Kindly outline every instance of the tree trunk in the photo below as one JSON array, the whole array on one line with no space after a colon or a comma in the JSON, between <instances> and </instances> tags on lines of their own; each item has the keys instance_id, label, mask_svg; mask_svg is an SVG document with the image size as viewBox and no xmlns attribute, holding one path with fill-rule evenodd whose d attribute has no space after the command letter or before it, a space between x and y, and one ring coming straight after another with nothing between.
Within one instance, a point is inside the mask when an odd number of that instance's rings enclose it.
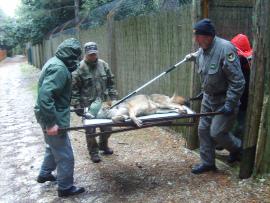
<instances>
[{"instance_id":1,"label":"tree trunk","mask_svg":"<svg viewBox=\"0 0 270 203\"><path fill-rule=\"evenodd\" d=\"M269 154L265 153L270 149L267 144L267 131L268 127L267 122L269 122L267 113L269 113L269 95L268 95L264 97L264 99L261 117L260 126L258 136L258 138L255 163L255 174L257 174L265 171L263 170L265 163L269 163ZM264 159L266 154L267 161Z\"/></svg>"},{"instance_id":2,"label":"tree trunk","mask_svg":"<svg viewBox=\"0 0 270 203\"><path fill-rule=\"evenodd\" d=\"M255 17L254 26L254 48L253 61L251 69L250 81L249 92L249 101L247 113L247 118L245 135L243 145L243 157L240 165L240 169L239 178L249 178L252 174L254 166L255 160L256 149L260 124L261 118L263 101L264 95L265 73L266 67L269 62L269 10L269 0L258 0L256 3L254 17Z\"/></svg>"},{"instance_id":3,"label":"tree trunk","mask_svg":"<svg viewBox=\"0 0 270 203\"><path fill-rule=\"evenodd\" d=\"M264 43L263 49L264 53L264 61L265 63L263 64L265 68L264 77L264 93L262 113L261 117L261 121L258 135L258 139L256 155L255 166L255 173L266 173L270 172L270 158L269 160L270 152L270 136L269 138L270 130L270 105L269 101L270 89L270 59L269 61L270 53L269 49L270 45L269 35L270 17L269 13L270 9L270 3L266 3L260 7L265 11L263 11L266 15L260 20L264 23L261 25L265 27L262 30L264 33L263 39ZM262 29L259 26L258 29Z\"/></svg>"}]
</instances>

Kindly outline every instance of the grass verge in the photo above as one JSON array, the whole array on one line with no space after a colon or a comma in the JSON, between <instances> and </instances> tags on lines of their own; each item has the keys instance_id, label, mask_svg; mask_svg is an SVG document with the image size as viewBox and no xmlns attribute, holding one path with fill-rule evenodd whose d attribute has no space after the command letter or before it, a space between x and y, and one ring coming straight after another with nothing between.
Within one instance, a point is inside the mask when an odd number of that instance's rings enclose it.
<instances>
[{"instance_id":1,"label":"grass verge","mask_svg":"<svg viewBox=\"0 0 270 203\"><path fill-rule=\"evenodd\" d=\"M32 92L32 94L36 100L37 94L37 77L39 71L41 71L34 66L26 63L22 63L20 69L21 67L21 71L24 77L28 79L27 82L28 89Z\"/></svg>"}]
</instances>

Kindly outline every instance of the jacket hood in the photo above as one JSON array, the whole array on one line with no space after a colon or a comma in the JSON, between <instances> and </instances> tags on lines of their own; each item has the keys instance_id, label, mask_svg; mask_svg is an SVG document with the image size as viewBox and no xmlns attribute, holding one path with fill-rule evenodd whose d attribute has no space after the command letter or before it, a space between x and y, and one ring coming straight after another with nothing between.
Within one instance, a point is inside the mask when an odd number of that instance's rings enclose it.
<instances>
[{"instance_id":1,"label":"jacket hood","mask_svg":"<svg viewBox=\"0 0 270 203\"><path fill-rule=\"evenodd\" d=\"M70 70L76 69L75 65L76 66L77 66L80 60L81 55L82 51L80 42L76 39L75 38L71 38L63 41L58 47L56 51L56 57L60 59L68 68Z\"/></svg>"},{"instance_id":2,"label":"jacket hood","mask_svg":"<svg viewBox=\"0 0 270 203\"><path fill-rule=\"evenodd\" d=\"M247 58L251 57L252 55L253 50L252 49L250 45L250 44L249 40L247 36L243 34L239 34L235 36L231 41L233 45L237 48L237 51L238 55L241 55Z\"/></svg>"}]
</instances>

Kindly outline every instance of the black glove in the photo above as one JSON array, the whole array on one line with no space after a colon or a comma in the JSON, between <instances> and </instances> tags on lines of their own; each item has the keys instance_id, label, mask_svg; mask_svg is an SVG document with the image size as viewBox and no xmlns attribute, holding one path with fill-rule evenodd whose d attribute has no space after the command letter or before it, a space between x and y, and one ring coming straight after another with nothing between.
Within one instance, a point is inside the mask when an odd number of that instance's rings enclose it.
<instances>
[{"instance_id":1,"label":"black glove","mask_svg":"<svg viewBox=\"0 0 270 203\"><path fill-rule=\"evenodd\" d=\"M76 105L75 107L74 105L74 111L77 115L78 116L82 117L84 115L84 111L83 107L82 109L80 105Z\"/></svg>"},{"instance_id":2,"label":"black glove","mask_svg":"<svg viewBox=\"0 0 270 203\"><path fill-rule=\"evenodd\" d=\"M194 52L194 53L187 54L185 57L185 60L188 61L194 61L198 55L198 52Z\"/></svg>"},{"instance_id":3,"label":"black glove","mask_svg":"<svg viewBox=\"0 0 270 203\"><path fill-rule=\"evenodd\" d=\"M184 105L188 107L190 107L191 106L190 99L191 98L185 98Z\"/></svg>"},{"instance_id":4,"label":"black glove","mask_svg":"<svg viewBox=\"0 0 270 203\"><path fill-rule=\"evenodd\" d=\"M234 111L231 107L225 106L223 106L219 112L220 112L227 116L233 115Z\"/></svg>"},{"instance_id":5,"label":"black glove","mask_svg":"<svg viewBox=\"0 0 270 203\"><path fill-rule=\"evenodd\" d=\"M203 92L200 92L200 93L195 96L196 97L189 98L189 101L202 100L203 98Z\"/></svg>"}]
</instances>

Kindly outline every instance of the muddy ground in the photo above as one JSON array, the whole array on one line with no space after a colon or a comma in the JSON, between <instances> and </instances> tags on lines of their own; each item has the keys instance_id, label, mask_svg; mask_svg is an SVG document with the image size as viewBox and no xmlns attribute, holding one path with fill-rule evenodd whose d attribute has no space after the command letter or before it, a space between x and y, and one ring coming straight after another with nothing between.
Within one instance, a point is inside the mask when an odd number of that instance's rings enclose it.
<instances>
[{"instance_id":1,"label":"muddy ground","mask_svg":"<svg viewBox=\"0 0 270 203\"><path fill-rule=\"evenodd\" d=\"M25 58L20 56L8 58L0 63L0 148L1 152L0 167L0 202L98 202L102 203L137 202L151 202L155 203L174 202L270 202L270 184L269 177L262 177L254 179L241 180L237 178L237 172L227 165L219 162L218 166L220 170L216 173L212 172L200 175L194 175L190 173L191 167L199 161L198 154L185 148L185 142L178 134L167 128L160 128L156 127L123 133L113 134L110 140L110 144L115 153L111 156L102 156L103 161L95 165L90 161L86 147L84 132L70 132L75 158L75 184L86 188L86 192L75 197L57 198L57 185L53 183L38 184L35 180L44 155L44 148L43 135L33 115L34 96L34 86L37 81L39 70L26 68L25 63ZM81 124L80 119L74 115L72 119L72 126Z\"/></svg>"}]
</instances>

